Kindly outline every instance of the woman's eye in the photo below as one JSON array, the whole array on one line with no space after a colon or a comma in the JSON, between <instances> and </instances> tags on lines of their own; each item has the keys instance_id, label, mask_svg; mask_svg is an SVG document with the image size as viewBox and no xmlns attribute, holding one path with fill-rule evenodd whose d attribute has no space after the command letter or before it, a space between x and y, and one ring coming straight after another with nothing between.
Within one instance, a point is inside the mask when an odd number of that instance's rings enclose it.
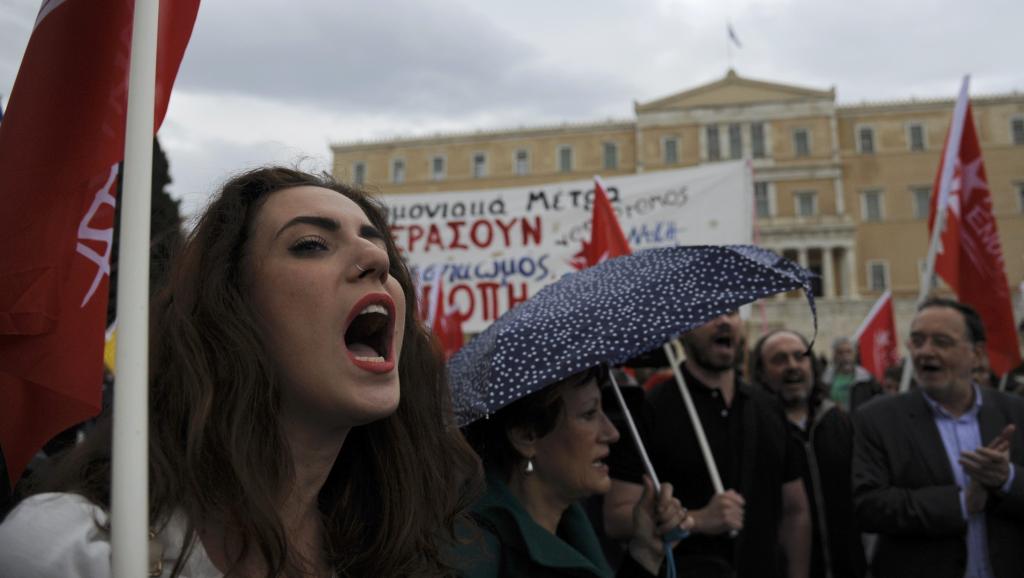
<instances>
[{"instance_id":1,"label":"woman's eye","mask_svg":"<svg viewBox=\"0 0 1024 578\"><path fill-rule=\"evenodd\" d=\"M322 251L326 251L328 247L326 240L319 236L311 236L307 237L304 237L298 240L289 247L289 251L296 254L307 254Z\"/></svg>"},{"instance_id":2,"label":"woman's eye","mask_svg":"<svg viewBox=\"0 0 1024 578\"><path fill-rule=\"evenodd\" d=\"M598 410L594 409L595 410L590 410L584 413L583 416L586 420L591 420L597 417L598 413Z\"/></svg>"}]
</instances>

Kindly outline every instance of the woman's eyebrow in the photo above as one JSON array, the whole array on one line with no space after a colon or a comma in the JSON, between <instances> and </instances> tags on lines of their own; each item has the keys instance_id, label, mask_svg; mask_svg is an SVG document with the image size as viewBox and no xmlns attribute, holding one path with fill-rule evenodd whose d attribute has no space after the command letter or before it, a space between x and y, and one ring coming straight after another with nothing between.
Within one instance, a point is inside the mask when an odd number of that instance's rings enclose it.
<instances>
[{"instance_id":1,"label":"woman's eyebrow","mask_svg":"<svg viewBox=\"0 0 1024 578\"><path fill-rule=\"evenodd\" d=\"M302 224L306 224L314 226L330 232L337 232L341 227L340 222L331 218L320 216L297 216L289 221L279 229L274 238L278 237L288 228Z\"/></svg>"},{"instance_id":2,"label":"woman's eyebrow","mask_svg":"<svg viewBox=\"0 0 1024 578\"><path fill-rule=\"evenodd\" d=\"M371 224L365 224L360 227L360 236L367 239L376 240L385 240L384 234L381 231Z\"/></svg>"}]
</instances>

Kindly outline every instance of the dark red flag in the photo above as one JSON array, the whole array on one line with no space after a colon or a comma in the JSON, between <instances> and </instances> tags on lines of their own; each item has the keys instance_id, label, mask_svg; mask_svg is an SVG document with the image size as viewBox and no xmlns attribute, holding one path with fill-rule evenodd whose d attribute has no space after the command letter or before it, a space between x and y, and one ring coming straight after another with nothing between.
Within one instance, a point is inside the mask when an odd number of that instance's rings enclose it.
<instances>
[{"instance_id":1,"label":"dark red flag","mask_svg":"<svg viewBox=\"0 0 1024 578\"><path fill-rule=\"evenodd\" d=\"M855 335L858 346L860 365L869 371L880 383L883 379L885 370L890 367L899 363L898 339L897 339L895 318L891 292L887 290L873 306Z\"/></svg>"},{"instance_id":2,"label":"dark red flag","mask_svg":"<svg viewBox=\"0 0 1024 578\"><path fill-rule=\"evenodd\" d=\"M583 241L582 250L573 257L571 264L575 269L580 270L590 267L610 258L631 254L630 247L617 219L616 214L607 196L605 188L599 177L595 177L595 190L591 228L591 241Z\"/></svg>"},{"instance_id":3,"label":"dark red flag","mask_svg":"<svg viewBox=\"0 0 1024 578\"><path fill-rule=\"evenodd\" d=\"M1010 294L998 232L980 146L969 101L964 112L962 137L959 143L950 143L948 133L945 147L956 146L955 162L946 211L946 225L940 237L941 246L936 258L935 270L957 294L961 302L971 305L980 315L985 327L987 339L987 349L992 369L998 374L1006 373L1021 362ZM945 154L945 149L932 193L929 231L933 228Z\"/></svg>"},{"instance_id":4,"label":"dark red flag","mask_svg":"<svg viewBox=\"0 0 1024 578\"><path fill-rule=\"evenodd\" d=\"M431 331L437 338L442 347L446 359L449 358L464 345L464 337L462 327L463 317L459 311L446 312L445 302L446 296L443 285L443 280L438 278L435 285L429 288L429 292L425 297L426 304L424 309L428 312L426 322Z\"/></svg>"},{"instance_id":5,"label":"dark red flag","mask_svg":"<svg viewBox=\"0 0 1024 578\"><path fill-rule=\"evenodd\" d=\"M0 389L5 399L0 410L0 439L13 485L37 450L55 434L98 413L100 407L109 268L118 165L123 156L133 11L132 0L44 0L16 79L0 131L0 244L4 249L0 262ZM154 131L166 113L171 89L195 21L200 0L164 0L160 8Z\"/></svg>"}]
</instances>

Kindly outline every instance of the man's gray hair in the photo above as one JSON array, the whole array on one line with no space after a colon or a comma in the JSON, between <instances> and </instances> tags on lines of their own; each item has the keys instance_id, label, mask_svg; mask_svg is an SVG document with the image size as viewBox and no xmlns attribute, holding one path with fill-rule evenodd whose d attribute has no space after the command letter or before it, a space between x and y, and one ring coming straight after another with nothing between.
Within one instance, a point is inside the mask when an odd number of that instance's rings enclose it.
<instances>
[{"instance_id":1,"label":"man's gray hair","mask_svg":"<svg viewBox=\"0 0 1024 578\"><path fill-rule=\"evenodd\" d=\"M839 348L840 346L848 344L853 345L853 342L851 338L845 336L836 337L832 342L831 346L833 351Z\"/></svg>"}]
</instances>

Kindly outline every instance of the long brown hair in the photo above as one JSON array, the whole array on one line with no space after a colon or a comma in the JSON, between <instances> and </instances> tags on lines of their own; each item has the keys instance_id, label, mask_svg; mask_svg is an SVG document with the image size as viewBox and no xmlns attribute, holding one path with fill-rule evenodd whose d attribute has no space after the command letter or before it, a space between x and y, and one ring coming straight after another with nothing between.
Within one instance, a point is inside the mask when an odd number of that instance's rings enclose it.
<instances>
[{"instance_id":1,"label":"long brown hair","mask_svg":"<svg viewBox=\"0 0 1024 578\"><path fill-rule=\"evenodd\" d=\"M383 206L363 192L329 178L282 167L266 167L241 174L228 181L206 210L174 263L167 286L154 297L151 346L150 424L150 517L154 524L164 523L175 510L185 513L191 524L204 519L213 519L242 536L241 552L229 574L255 549L266 563L267 577L288 573L295 563L276 504L293 471L292 456L279 424L281 388L245 292L240 269L252 223L266 198L277 190L308 185L332 189L356 202L385 237L392 275L402 285L406 301L405 334L399 366L401 400L397 411L387 418L351 430L320 493L325 555L338 576L450 575L445 557L456 523L479 489L479 463L454 426L444 364L434 341L418 321L415 293L409 272L389 234ZM100 505L109 506L109 438L99 437L78 448L62 468L64 474L48 486L79 492ZM190 526L187 544L195 543L194 526Z\"/></svg>"}]
</instances>

